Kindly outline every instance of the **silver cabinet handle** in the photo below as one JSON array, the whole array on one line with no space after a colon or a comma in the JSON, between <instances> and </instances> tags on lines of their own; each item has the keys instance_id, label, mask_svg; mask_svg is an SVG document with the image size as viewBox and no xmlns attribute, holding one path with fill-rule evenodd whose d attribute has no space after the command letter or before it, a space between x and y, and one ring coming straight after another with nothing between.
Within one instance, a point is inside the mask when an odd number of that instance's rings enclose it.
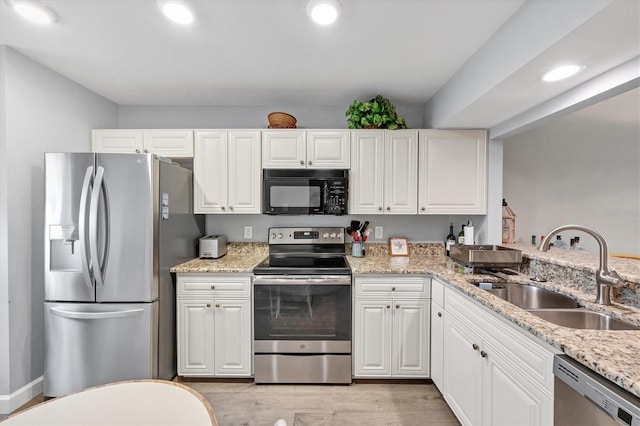
<instances>
[{"instance_id":1,"label":"silver cabinet handle","mask_svg":"<svg viewBox=\"0 0 640 426\"><path fill-rule=\"evenodd\" d=\"M140 153L140 149L136 149L135 151L136 153Z\"/></svg>"},{"instance_id":2,"label":"silver cabinet handle","mask_svg":"<svg viewBox=\"0 0 640 426\"><path fill-rule=\"evenodd\" d=\"M304 161L302 159L300 162L300 165L304 165Z\"/></svg>"},{"instance_id":3,"label":"silver cabinet handle","mask_svg":"<svg viewBox=\"0 0 640 426\"><path fill-rule=\"evenodd\" d=\"M308 165L312 165L312 161L308 161Z\"/></svg>"},{"instance_id":4,"label":"silver cabinet handle","mask_svg":"<svg viewBox=\"0 0 640 426\"><path fill-rule=\"evenodd\" d=\"M378 211L382 211L384 209L382 207L378 207Z\"/></svg>"},{"instance_id":5,"label":"silver cabinet handle","mask_svg":"<svg viewBox=\"0 0 640 426\"><path fill-rule=\"evenodd\" d=\"M223 206L221 206L221 210L224 211L227 209Z\"/></svg>"},{"instance_id":6,"label":"silver cabinet handle","mask_svg":"<svg viewBox=\"0 0 640 426\"><path fill-rule=\"evenodd\" d=\"M481 351L480 353L483 358L485 358L489 355L484 351Z\"/></svg>"},{"instance_id":7,"label":"silver cabinet handle","mask_svg":"<svg viewBox=\"0 0 640 426\"><path fill-rule=\"evenodd\" d=\"M438 317L442 317L442 313L440 312L438 312L437 315Z\"/></svg>"},{"instance_id":8,"label":"silver cabinet handle","mask_svg":"<svg viewBox=\"0 0 640 426\"><path fill-rule=\"evenodd\" d=\"M91 289L93 285L90 266L89 254L90 255L86 242L87 236L86 224L87 206L87 201L89 190L93 176L93 166L89 166L86 171L83 183L79 209L79 239L82 264L82 270L86 285Z\"/></svg>"},{"instance_id":9,"label":"silver cabinet handle","mask_svg":"<svg viewBox=\"0 0 640 426\"><path fill-rule=\"evenodd\" d=\"M390 207L387 207L386 210L389 211L391 210Z\"/></svg>"},{"instance_id":10,"label":"silver cabinet handle","mask_svg":"<svg viewBox=\"0 0 640 426\"><path fill-rule=\"evenodd\" d=\"M216 304L215 306L216 308L220 308L220 304Z\"/></svg>"},{"instance_id":11,"label":"silver cabinet handle","mask_svg":"<svg viewBox=\"0 0 640 426\"><path fill-rule=\"evenodd\" d=\"M400 306L398 303L396 306L396 309L399 309L400 307Z\"/></svg>"},{"instance_id":12,"label":"silver cabinet handle","mask_svg":"<svg viewBox=\"0 0 640 426\"><path fill-rule=\"evenodd\" d=\"M421 207L421 211L425 211L427 209L425 207Z\"/></svg>"},{"instance_id":13,"label":"silver cabinet handle","mask_svg":"<svg viewBox=\"0 0 640 426\"><path fill-rule=\"evenodd\" d=\"M215 289L215 285L211 285L211 288L212 290Z\"/></svg>"},{"instance_id":14,"label":"silver cabinet handle","mask_svg":"<svg viewBox=\"0 0 640 426\"><path fill-rule=\"evenodd\" d=\"M386 305L386 308L389 309L390 309L391 306L390 305Z\"/></svg>"},{"instance_id":15,"label":"silver cabinet handle","mask_svg":"<svg viewBox=\"0 0 640 426\"><path fill-rule=\"evenodd\" d=\"M473 343L472 346L473 349L477 351L479 348L479 346L477 344Z\"/></svg>"},{"instance_id":16,"label":"silver cabinet handle","mask_svg":"<svg viewBox=\"0 0 640 426\"><path fill-rule=\"evenodd\" d=\"M206 306L208 308L212 307L211 306L211 304L207 303Z\"/></svg>"},{"instance_id":17,"label":"silver cabinet handle","mask_svg":"<svg viewBox=\"0 0 640 426\"><path fill-rule=\"evenodd\" d=\"M229 210L232 211L234 210L233 206L229 206Z\"/></svg>"}]
</instances>

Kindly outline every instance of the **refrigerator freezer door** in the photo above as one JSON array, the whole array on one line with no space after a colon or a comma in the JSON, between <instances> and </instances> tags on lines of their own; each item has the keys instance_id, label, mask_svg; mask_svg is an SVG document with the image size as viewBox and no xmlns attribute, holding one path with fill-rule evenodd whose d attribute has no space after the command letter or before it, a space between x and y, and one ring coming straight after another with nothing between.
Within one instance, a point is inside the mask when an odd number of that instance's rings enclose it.
<instances>
[{"instance_id":1,"label":"refrigerator freezer door","mask_svg":"<svg viewBox=\"0 0 640 426\"><path fill-rule=\"evenodd\" d=\"M157 378L157 323L158 315L157 302L138 304L99 304L45 303L45 344L44 395L48 397L58 397L93 386L124 380Z\"/></svg>"},{"instance_id":2,"label":"refrigerator freezer door","mask_svg":"<svg viewBox=\"0 0 640 426\"><path fill-rule=\"evenodd\" d=\"M151 154L97 154L96 163L97 172L103 169L103 190L98 198L101 206L91 212L97 212L99 224L91 227L97 235L94 247L98 252L98 263L102 264L102 270L96 272L96 277L100 272L103 283L98 278L96 288L96 301L101 302L148 302L158 298L157 267L154 238L158 226L154 223L159 203L156 199L158 191L158 179L157 162Z\"/></svg>"},{"instance_id":3,"label":"refrigerator freezer door","mask_svg":"<svg viewBox=\"0 0 640 426\"><path fill-rule=\"evenodd\" d=\"M95 292L92 275L89 269L90 260L87 248L88 244L88 198L93 177L95 153L45 153L45 300L90 302L95 300Z\"/></svg>"}]
</instances>

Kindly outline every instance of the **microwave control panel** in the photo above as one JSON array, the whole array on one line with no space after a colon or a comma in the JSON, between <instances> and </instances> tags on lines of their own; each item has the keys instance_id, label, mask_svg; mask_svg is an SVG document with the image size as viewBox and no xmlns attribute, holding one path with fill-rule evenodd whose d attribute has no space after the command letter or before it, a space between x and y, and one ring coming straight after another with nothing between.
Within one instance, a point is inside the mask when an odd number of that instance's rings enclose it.
<instances>
[{"instance_id":1,"label":"microwave control panel","mask_svg":"<svg viewBox=\"0 0 640 426\"><path fill-rule=\"evenodd\" d=\"M342 215L347 214L348 189L345 180L330 180L328 183L327 194L327 198L325 202L325 214Z\"/></svg>"}]
</instances>

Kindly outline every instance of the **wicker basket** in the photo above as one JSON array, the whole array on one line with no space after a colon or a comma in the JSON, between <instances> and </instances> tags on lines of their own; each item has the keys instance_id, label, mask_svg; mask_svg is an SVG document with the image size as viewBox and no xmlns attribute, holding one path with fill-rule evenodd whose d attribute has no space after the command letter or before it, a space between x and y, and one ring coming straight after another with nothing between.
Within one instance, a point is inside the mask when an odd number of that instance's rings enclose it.
<instances>
[{"instance_id":1,"label":"wicker basket","mask_svg":"<svg viewBox=\"0 0 640 426\"><path fill-rule=\"evenodd\" d=\"M296 122L297 122L296 118L289 114L282 112L273 112L268 115L269 124L268 128L296 128Z\"/></svg>"}]
</instances>

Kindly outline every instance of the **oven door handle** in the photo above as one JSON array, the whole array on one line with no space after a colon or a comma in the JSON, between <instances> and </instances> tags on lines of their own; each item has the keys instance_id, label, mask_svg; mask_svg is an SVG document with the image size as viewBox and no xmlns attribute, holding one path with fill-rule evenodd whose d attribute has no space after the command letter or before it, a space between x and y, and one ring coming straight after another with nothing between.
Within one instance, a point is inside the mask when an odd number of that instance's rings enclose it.
<instances>
[{"instance_id":1,"label":"oven door handle","mask_svg":"<svg viewBox=\"0 0 640 426\"><path fill-rule=\"evenodd\" d=\"M351 276L338 275L334 276L321 276L289 275L255 275L253 281L254 285L351 285Z\"/></svg>"}]
</instances>

